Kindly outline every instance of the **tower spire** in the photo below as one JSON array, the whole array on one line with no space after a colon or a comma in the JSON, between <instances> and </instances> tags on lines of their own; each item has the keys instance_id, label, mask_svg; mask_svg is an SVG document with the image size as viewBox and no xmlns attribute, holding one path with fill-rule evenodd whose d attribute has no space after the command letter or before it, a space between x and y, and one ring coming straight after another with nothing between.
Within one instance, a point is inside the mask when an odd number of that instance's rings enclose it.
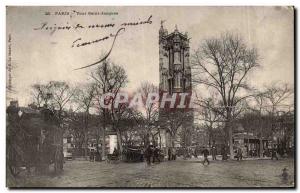
<instances>
[{"instance_id":1,"label":"tower spire","mask_svg":"<svg viewBox=\"0 0 300 193\"><path fill-rule=\"evenodd\" d=\"M163 22L164 24L165 20L161 20L161 26L159 30L159 34L160 40L162 36L163 37L165 35L165 31L163 27Z\"/></svg>"},{"instance_id":2,"label":"tower spire","mask_svg":"<svg viewBox=\"0 0 300 193\"><path fill-rule=\"evenodd\" d=\"M167 20L161 20L161 28L163 28L163 23Z\"/></svg>"}]
</instances>

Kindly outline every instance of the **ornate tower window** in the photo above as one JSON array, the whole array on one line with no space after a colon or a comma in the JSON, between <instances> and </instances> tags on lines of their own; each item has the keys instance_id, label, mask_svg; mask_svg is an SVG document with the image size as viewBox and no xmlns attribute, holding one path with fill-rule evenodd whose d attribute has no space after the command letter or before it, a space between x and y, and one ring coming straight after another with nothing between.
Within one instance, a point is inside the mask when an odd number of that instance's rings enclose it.
<instances>
[{"instance_id":1,"label":"ornate tower window","mask_svg":"<svg viewBox=\"0 0 300 193\"><path fill-rule=\"evenodd\" d=\"M175 52L174 55L174 64L176 64L180 63L180 58L179 60L180 55L179 57L179 52Z\"/></svg>"}]
</instances>

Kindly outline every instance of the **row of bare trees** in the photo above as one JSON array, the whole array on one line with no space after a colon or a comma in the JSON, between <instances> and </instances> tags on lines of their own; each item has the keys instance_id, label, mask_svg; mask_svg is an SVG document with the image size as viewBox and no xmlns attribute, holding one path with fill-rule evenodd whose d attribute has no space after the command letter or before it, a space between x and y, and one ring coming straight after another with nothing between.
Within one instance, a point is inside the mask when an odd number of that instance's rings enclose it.
<instances>
[{"instance_id":1,"label":"row of bare trees","mask_svg":"<svg viewBox=\"0 0 300 193\"><path fill-rule=\"evenodd\" d=\"M124 143L129 143L137 138L141 139L144 145L150 144L150 139L155 140L155 136L160 134L158 127L158 104L150 103L142 107L128 108L129 103L124 103L116 104L117 95L124 92L128 79L124 68L111 62L106 60L89 73L91 79L88 83L72 86L65 82L53 81L43 84L36 84L32 86L32 91L33 105L37 108L45 107L50 109L58 115L59 119L57 134L62 145L62 135L67 132L72 135L77 147L84 150L87 156L87 151L88 143L91 138L95 138L97 147L101 145L103 158L105 158L106 147L105 143L106 131L114 131L117 133L118 147L122 153ZM142 100L145 101L150 94L158 92L158 88L153 84L148 82L143 82L135 92L140 93ZM62 152L62 147L58 151Z\"/></svg>"},{"instance_id":2,"label":"row of bare trees","mask_svg":"<svg viewBox=\"0 0 300 193\"><path fill-rule=\"evenodd\" d=\"M193 80L195 87L201 88L201 92L209 93L209 97L200 94L195 101L195 105L199 107L196 111L198 113L200 121L204 123L204 127L208 130L209 136L209 145L213 139L213 131L220 128L223 129L225 143L229 145L231 158L233 158L233 137L234 123L250 109L254 112L259 114L259 117L262 117L263 113L270 113L274 118L280 107L291 101L291 97L293 94L293 90L290 85L278 83L268 86L263 91L258 91L250 85L251 73L260 66L259 61L259 56L256 48L249 48L241 37L227 32L219 37L204 40L192 57L191 61L193 69ZM260 130L266 129L260 123ZM288 103L292 107L293 104ZM260 144L262 145L262 140Z\"/></svg>"}]
</instances>

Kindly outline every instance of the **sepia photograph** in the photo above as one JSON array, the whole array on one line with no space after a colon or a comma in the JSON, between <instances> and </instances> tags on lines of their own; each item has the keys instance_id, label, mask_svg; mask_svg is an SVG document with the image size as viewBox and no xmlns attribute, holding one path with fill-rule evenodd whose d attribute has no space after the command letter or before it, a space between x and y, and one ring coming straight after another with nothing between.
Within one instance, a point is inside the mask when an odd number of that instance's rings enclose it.
<instances>
[{"instance_id":1,"label":"sepia photograph","mask_svg":"<svg viewBox=\"0 0 300 193\"><path fill-rule=\"evenodd\" d=\"M291 6L20 6L6 6L6 117L6 188L165 188L219 188L296 188L295 78L295 7Z\"/></svg>"}]
</instances>

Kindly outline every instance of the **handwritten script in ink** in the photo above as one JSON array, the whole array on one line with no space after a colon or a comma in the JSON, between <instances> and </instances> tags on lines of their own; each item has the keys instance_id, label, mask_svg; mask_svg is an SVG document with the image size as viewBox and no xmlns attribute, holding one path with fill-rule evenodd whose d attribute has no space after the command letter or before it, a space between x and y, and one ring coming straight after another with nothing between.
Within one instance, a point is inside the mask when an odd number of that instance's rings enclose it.
<instances>
[{"instance_id":1,"label":"handwritten script in ink","mask_svg":"<svg viewBox=\"0 0 300 193\"><path fill-rule=\"evenodd\" d=\"M50 25L48 22L43 22L40 26L33 28L34 29L32 30L49 32L50 35L54 35L53 34L58 32L59 31L86 30L107 29L111 29L116 31L112 32L107 35L98 38L93 40L86 41L83 37L79 37L74 40L71 44L71 48L78 48L83 47L94 44L100 43L106 41L110 39L113 39L111 46L108 52L104 56L103 58L96 62L92 64L75 69L75 70L90 67L100 63L106 59L110 54L113 49L116 40L118 36L125 32L127 27L137 27L149 24L152 24L152 15L151 15L146 19L141 21L137 21L123 22L122 23L118 25L115 23L109 23L99 24L100 23L87 24L89 25L78 23L74 25L70 25L68 22L64 25L60 25L54 24Z\"/></svg>"}]
</instances>

